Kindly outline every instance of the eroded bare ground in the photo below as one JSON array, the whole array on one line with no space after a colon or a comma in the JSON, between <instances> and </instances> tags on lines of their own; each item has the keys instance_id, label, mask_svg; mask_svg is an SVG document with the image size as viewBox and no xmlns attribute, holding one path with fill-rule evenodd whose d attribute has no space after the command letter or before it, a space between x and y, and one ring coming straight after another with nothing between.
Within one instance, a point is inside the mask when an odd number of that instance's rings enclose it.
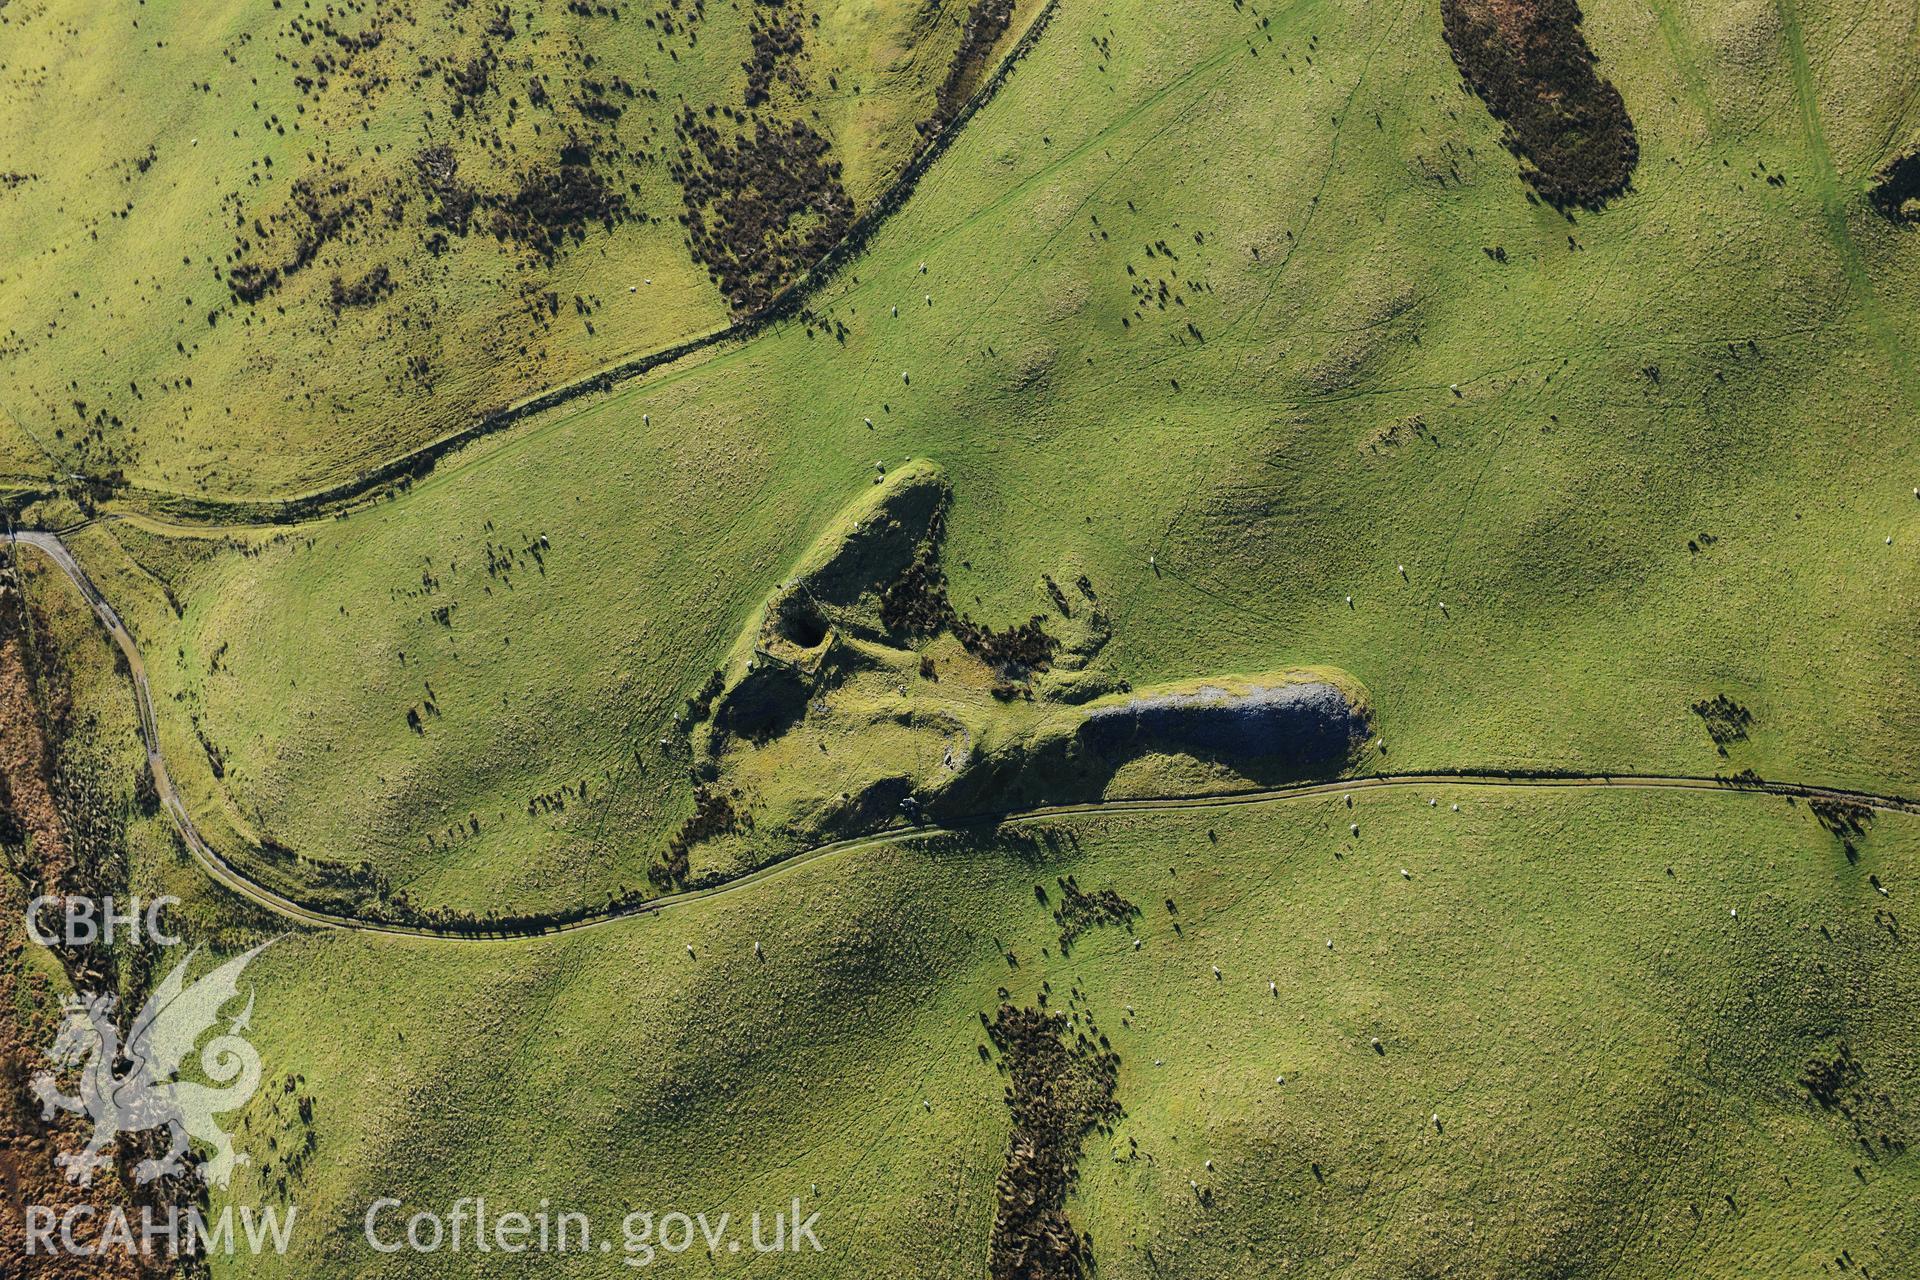
<instances>
[{"instance_id":1,"label":"eroded bare ground","mask_svg":"<svg viewBox=\"0 0 1920 1280\"><path fill-rule=\"evenodd\" d=\"M1576 0L1442 0L1443 30L1455 61L1469 84L1504 127L1503 142L1521 162L1521 176L1549 203L1560 208L1597 208L1628 189L1639 155L1634 125L1619 91L1597 71L1595 55L1581 30L1582 15Z\"/></svg>"}]
</instances>

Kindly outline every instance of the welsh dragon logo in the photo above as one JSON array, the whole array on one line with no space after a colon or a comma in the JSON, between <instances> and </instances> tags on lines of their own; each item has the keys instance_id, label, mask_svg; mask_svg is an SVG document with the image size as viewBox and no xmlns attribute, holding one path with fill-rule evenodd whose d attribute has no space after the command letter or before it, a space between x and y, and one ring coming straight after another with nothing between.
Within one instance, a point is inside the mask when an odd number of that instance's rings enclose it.
<instances>
[{"instance_id":1,"label":"welsh dragon logo","mask_svg":"<svg viewBox=\"0 0 1920 1280\"><path fill-rule=\"evenodd\" d=\"M62 1110L91 1118L94 1130L84 1150L57 1157L69 1180L85 1187L110 1158L104 1153L119 1134L166 1127L171 1143L163 1157L141 1161L134 1170L138 1184L181 1171L191 1137L213 1148L213 1156L199 1167L205 1181L223 1189L247 1156L234 1150L230 1135L218 1126L214 1116L240 1108L251 1098L262 1080L260 1055L244 1037L254 1006L251 992L244 1009L198 1052L200 1068L213 1085L176 1079L183 1063L220 1019L222 1009L239 996L239 976L269 942L234 958L189 986L185 977L198 949L176 966L145 1003L121 1043L112 996L69 997L56 1041L46 1056L53 1069L38 1073L29 1083L48 1120ZM77 1094L61 1092L60 1078L78 1069Z\"/></svg>"}]
</instances>

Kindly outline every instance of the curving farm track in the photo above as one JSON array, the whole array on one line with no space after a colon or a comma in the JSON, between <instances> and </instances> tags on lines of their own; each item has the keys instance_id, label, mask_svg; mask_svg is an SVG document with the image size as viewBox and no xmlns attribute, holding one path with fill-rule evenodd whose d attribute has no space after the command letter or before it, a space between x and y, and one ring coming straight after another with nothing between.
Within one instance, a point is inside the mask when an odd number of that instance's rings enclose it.
<instances>
[{"instance_id":1,"label":"curving farm track","mask_svg":"<svg viewBox=\"0 0 1920 1280\"><path fill-rule=\"evenodd\" d=\"M72 582L127 660L144 745L159 798L189 851L211 879L247 900L293 922L312 927L464 941L525 941L656 914L743 889L815 861L848 855L864 849L923 840L972 828L1033 825L1068 817L1116 813L1167 813L1273 804L1356 791L1443 785L1503 789L1643 789L1779 796L1853 804L1877 811L1920 815L1920 799L1774 780L1733 781L1719 777L1623 773L1604 774L1478 771L1379 774L1227 794L1134 798L983 814L966 824L901 827L816 845L722 884L596 912L534 932L481 933L470 929L379 922L311 908L257 883L225 858L202 836L173 784L160 748L157 724L143 658L131 634L58 535L49 531L12 531L3 535L5 543L29 546L47 556Z\"/></svg>"}]
</instances>

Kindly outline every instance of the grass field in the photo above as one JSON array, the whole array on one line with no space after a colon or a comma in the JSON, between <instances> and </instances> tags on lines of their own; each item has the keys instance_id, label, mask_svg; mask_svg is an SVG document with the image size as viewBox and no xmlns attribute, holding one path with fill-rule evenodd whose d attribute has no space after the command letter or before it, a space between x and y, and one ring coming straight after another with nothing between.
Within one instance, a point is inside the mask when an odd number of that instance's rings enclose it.
<instances>
[{"instance_id":1,"label":"grass field","mask_svg":"<svg viewBox=\"0 0 1920 1280\"><path fill-rule=\"evenodd\" d=\"M0 351L0 473L115 475L160 494L221 497L283 496L339 481L539 389L724 327L731 307L688 247L676 161L681 112L804 123L829 142L854 209L869 208L908 162L962 35L959 10L887 0L824 3L486 4L368 0L340 6L150 3L103 20L72 0L22 0L0 15L0 209L17 252L0 272L0 295L9 317ZM771 84L749 103L745 65L758 59L752 26L765 20L798 33L799 45L768 64Z\"/></svg>"},{"instance_id":2,"label":"grass field","mask_svg":"<svg viewBox=\"0 0 1920 1280\"><path fill-rule=\"evenodd\" d=\"M977 1015L1008 1001L1084 1008L1121 1054L1114 1128L1086 1137L1071 1215L1107 1276L1506 1274L1811 1275L1844 1251L1867 1274L1897 1276L1916 1243L1913 1158L1880 1147L1915 1133L1912 961L1866 880L1912 874L1912 821L1883 819L1853 865L1801 807L1736 795L1537 797L1437 788L1431 793L1324 801L1186 819L1100 820L1009 833L1015 838L871 851L656 919L530 944L441 944L314 937L281 942L259 962L258 1040L312 1099L317 1146L284 1188L311 1225L286 1274L368 1274L360 1217L379 1194L438 1212L479 1185L504 1209L549 1200L612 1224L631 1208L739 1214L799 1197L821 1211L819 1259L717 1259L716 1275L799 1267L811 1275L979 1275L1008 1121ZM1033 889L1068 874L1136 902L1139 920L1086 934L1066 955ZM1868 1156L1846 1117L1812 1103L1799 1076L1844 1041L1858 1065ZM504 1263L465 1253L383 1259L372 1274L490 1274ZM260 1099L249 1117L255 1145L299 1135L288 1102ZM601 1258L548 1259L559 1274L608 1274ZM235 1183L234 1202L255 1203L262 1185ZM661 1265L706 1275L703 1255Z\"/></svg>"},{"instance_id":3,"label":"grass field","mask_svg":"<svg viewBox=\"0 0 1920 1280\"><path fill-rule=\"evenodd\" d=\"M788 318L485 437L372 500L299 525L169 524L131 490L68 541L140 641L171 771L207 837L267 887L352 911L372 881L429 910L560 913L666 888L648 874L697 811L695 782L739 785L753 841L709 846L693 867L730 871L826 837L801 810L863 779L924 771L934 705L993 743L1068 704L1060 673L996 694L950 628L805 701L807 728L703 764L688 705L749 659L765 613L894 477L938 474L951 492L938 552L952 606L991 629L1058 617L1049 589L1084 581L1110 633L1071 677L1103 691L1315 671L1363 693L1375 733L1352 772L1488 771L1734 775L1917 796L1918 234L1873 210L1871 175L1920 136L1917 0L1590 0L1583 32L1638 131L1632 187L1600 211L1561 212L1532 197L1483 102L1463 89L1434 4L1062 1L1039 41L875 234ZM1901 1276L1918 1253L1914 980L1901 899L1916 867L1914 818L1885 813L1844 846L1803 804L1754 793L1551 793L1434 786L1200 812L1090 816L862 848L780 871L730 893L558 938L475 943L302 933L258 961L257 1039L286 1088L256 1098L246 1133L261 1162L225 1199L294 1198L310 1227L289 1259L225 1274L517 1274L504 1258L367 1256L357 1221L371 1197L558 1199L612 1222L630 1207L736 1210L816 1199L830 1276L980 1275L1012 1122L981 1015L1047 999L1111 1037L1120 1119L1085 1134L1067 1214L1105 1275ZM92 239L55 231L83 200L165 181L195 262L141 267L140 298L200 289L232 235L211 201L266 137L220 140L232 88L190 95L149 174L98 164L0 189L40 252L0 266L0 295L24 308L0 357L0 474L111 463L140 486L210 497L294 497L547 384L727 322L727 302L685 250L667 179L635 160L644 211L534 264L483 234L456 240L415 287L444 318L373 340L374 311L325 315L326 267L300 273L250 315L197 329L189 390L169 315L66 295L172 241L115 218ZM953 6L818 4L805 76L857 208L887 185L957 41ZM156 6L85 58L57 0L0 6L0 99L52 110L32 67L60 55L121 95L128 72L186 74L265 16ZM602 56L638 60L663 90L621 114L621 140L672 152L672 102L737 94L750 5L715 6L677 61L628 12ZM500 349L502 272L597 301L558 313L538 355ZM135 382L148 400L83 447L44 438L84 385ZM175 855L139 856L225 944L262 934ZM1069 874L1140 909L1064 948L1052 914ZM1193 793L1233 780L1160 756L1115 779L1116 794ZM355 138L415 137L419 99L394 91ZM508 19L544 50L603 18ZM431 386L378 381L425 342L436 351ZM0 124L0 172L21 140L53 127L32 112ZM670 302L620 310L642 261ZM770 1262L682 1258L687 1273L744 1274ZM170 173L197 130L206 174ZM367 182L413 157L362 155ZM429 230L415 206L392 243Z\"/></svg>"},{"instance_id":4,"label":"grass field","mask_svg":"<svg viewBox=\"0 0 1920 1280\"><path fill-rule=\"evenodd\" d=\"M859 263L813 305L850 331L839 343L791 324L472 448L378 509L274 535L256 552L162 565L185 614L143 613L178 757L202 755L190 718L224 757L224 786L202 779L209 810L307 855L377 865L423 900L467 907L594 899L635 881L690 802L682 768L655 744L785 570L884 462L926 456L952 477L948 565L956 601L1001 626L1045 609L1039 576L1090 577L1115 624L1102 664L1135 684L1326 663L1371 690L1393 768L1502 766L1758 773L1897 790L1912 779L1914 656L1904 637L1920 465L1904 423L1910 247L1822 165L1834 154L1866 167L1869 126L1829 120L1813 155L1785 36L1771 10L1676 12L1662 25L1601 4L1588 25L1635 106L1644 153L1635 192L1604 213L1568 220L1527 200L1476 101L1460 95L1432 14L1317 5L1259 18L1227 9L1110 17L1070 8ZM1752 711L1749 737L1722 757L1691 705L1723 694ZM1853 49L1837 26L1822 62L1835 75ZM154 556L155 539L114 526L133 559ZM528 804L565 788L577 799L530 817Z\"/></svg>"}]
</instances>

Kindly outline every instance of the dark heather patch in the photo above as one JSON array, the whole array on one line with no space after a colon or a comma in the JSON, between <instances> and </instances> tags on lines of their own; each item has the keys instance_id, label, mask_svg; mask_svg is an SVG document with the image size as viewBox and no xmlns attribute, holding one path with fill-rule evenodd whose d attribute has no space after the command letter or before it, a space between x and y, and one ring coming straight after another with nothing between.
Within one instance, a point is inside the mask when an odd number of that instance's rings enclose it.
<instances>
[{"instance_id":1,"label":"dark heather patch","mask_svg":"<svg viewBox=\"0 0 1920 1280\"><path fill-rule=\"evenodd\" d=\"M752 57L742 65L748 76L743 102L749 111L766 105L776 82L785 83L797 92L804 86L797 66L804 52L805 31L800 13L780 0L759 0L749 24Z\"/></svg>"},{"instance_id":2,"label":"dark heather patch","mask_svg":"<svg viewBox=\"0 0 1920 1280\"><path fill-rule=\"evenodd\" d=\"M1110 925L1125 925L1140 914L1139 909L1111 887L1088 892L1082 890L1072 876L1058 878L1061 895L1060 906L1054 910L1054 919L1061 929L1060 942L1063 949L1068 949L1083 934L1095 928Z\"/></svg>"},{"instance_id":3,"label":"dark heather patch","mask_svg":"<svg viewBox=\"0 0 1920 1280\"><path fill-rule=\"evenodd\" d=\"M272 291L278 284L302 271L373 206L370 198L356 193L346 179L323 181L302 178L293 183L287 208L270 216L265 224L255 220L256 235L266 236L269 227L280 236L291 236L292 247L279 262L242 257L228 273L228 286L238 300L249 303ZM243 236L240 246L243 252L252 246Z\"/></svg>"},{"instance_id":4,"label":"dark heather patch","mask_svg":"<svg viewBox=\"0 0 1920 1280\"><path fill-rule=\"evenodd\" d=\"M1521 160L1521 175L1549 203L1560 208L1598 208L1628 189L1639 154L1634 126L1619 91L1595 70L1596 59L1581 30L1582 14L1575 0L1442 0L1443 31L1456 63L1469 84L1504 127L1503 143Z\"/></svg>"},{"instance_id":5,"label":"dark heather patch","mask_svg":"<svg viewBox=\"0 0 1920 1280\"><path fill-rule=\"evenodd\" d=\"M936 94L934 115L917 126L923 140L930 140L944 130L965 103L969 94L978 83L994 48L1009 27L1015 10L1015 0L976 0L968 12L959 46L954 53L946 75Z\"/></svg>"},{"instance_id":6,"label":"dark heather patch","mask_svg":"<svg viewBox=\"0 0 1920 1280\"><path fill-rule=\"evenodd\" d=\"M1754 721L1750 710L1723 694L1710 699L1702 699L1691 704L1691 711L1700 717L1721 754L1725 756L1727 747L1735 742L1747 740Z\"/></svg>"},{"instance_id":7,"label":"dark heather patch","mask_svg":"<svg viewBox=\"0 0 1920 1280\"><path fill-rule=\"evenodd\" d=\"M625 219L629 210L624 197L610 187L605 177L577 149L569 148L554 167L537 167L522 174L511 194L492 203L491 229L496 238L518 244L550 262L566 243L583 241L587 228L595 223L609 230Z\"/></svg>"},{"instance_id":8,"label":"dark heather patch","mask_svg":"<svg viewBox=\"0 0 1920 1280\"><path fill-rule=\"evenodd\" d=\"M1905 224L1920 222L1920 147L1916 147L1895 158L1875 174L1869 195L1876 210L1889 219Z\"/></svg>"},{"instance_id":9,"label":"dark heather patch","mask_svg":"<svg viewBox=\"0 0 1920 1280\"><path fill-rule=\"evenodd\" d=\"M1123 1114L1114 1097L1119 1061L1083 1010L1076 1011L1072 1039L1067 1015L1004 1004L986 1028L1010 1079L1005 1098L1014 1123L1003 1168L996 1182L996 1209L988 1257L992 1280L1074 1280L1094 1271L1090 1241L1075 1230L1065 1211L1066 1198L1076 1181L1082 1142L1087 1134Z\"/></svg>"},{"instance_id":10,"label":"dark heather patch","mask_svg":"<svg viewBox=\"0 0 1920 1280\"><path fill-rule=\"evenodd\" d=\"M339 275L332 278L330 289L330 306L336 313L344 308L369 306L390 294L395 286L390 271L385 265L377 265L356 281L347 284Z\"/></svg>"},{"instance_id":11,"label":"dark heather patch","mask_svg":"<svg viewBox=\"0 0 1920 1280\"><path fill-rule=\"evenodd\" d=\"M1872 1159L1904 1155L1911 1144L1913 1126L1910 1113L1899 1096L1870 1080L1868 1070L1844 1039L1827 1052L1817 1053L1804 1064L1798 1080L1811 1102L1821 1110L1836 1115L1848 1125L1854 1143Z\"/></svg>"},{"instance_id":12,"label":"dark heather patch","mask_svg":"<svg viewBox=\"0 0 1920 1280\"><path fill-rule=\"evenodd\" d=\"M880 592L880 611L883 624L893 633L908 638L924 638L949 630L967 651L988 664L1012 673L1047 670L1060 643L1044 630L1045 617L1036 614L1027 623L996 632L954 609L939 560L940 546L944 536L944 506L935 512L927 535L907 568Z\"/></svg>"},{"instance_id":13,"label":"dark heather patch","mask_svg":"<svg viewBox=\"0 0 1920 1280\"><path fill-rule=\"evenodd\" d=\"M754 116L746 130L728 135L689 109L680 116L675 127L682 147L668 168L682 189L689 246L737 313L750 314L764 309L786 287L844 237L854 224L854 209L827 139L803 120L771 121Z\"/></svg>"}]
</instances>

